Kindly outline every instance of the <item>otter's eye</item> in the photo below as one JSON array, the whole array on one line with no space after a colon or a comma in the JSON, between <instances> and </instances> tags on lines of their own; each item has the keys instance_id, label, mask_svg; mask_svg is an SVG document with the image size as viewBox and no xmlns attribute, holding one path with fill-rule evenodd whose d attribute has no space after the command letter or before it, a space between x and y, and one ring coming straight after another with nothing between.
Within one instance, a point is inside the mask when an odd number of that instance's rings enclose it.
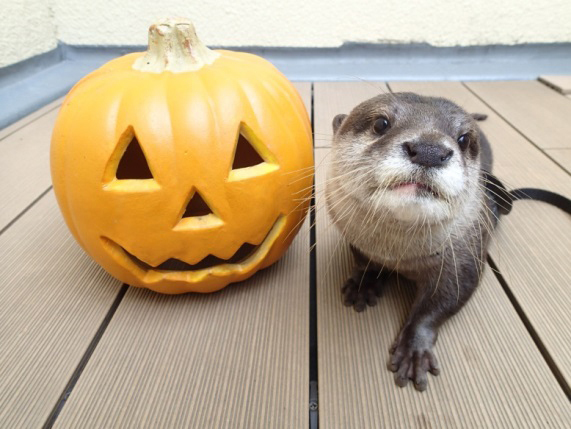
<instances>
[{"instance_id":1,"label":"otter's eye","mask_svg":"<svg viewBox=\"0 0 571 429\"><path fill-rule=\"evenodd\" d=\"M468 134L464 134L460 136L457 141L461 150L464 151L468 146L470 142L470 138Z\"/></svg>"},{"instance_id":2,"label":"otter's eye","mask_svg":"<svg viewBox=\"0 0 571 429\"><path fill-rule=\"evenodd\" d=\"M390 124L387 118L382 117L377 119L374 123L373 128L375 133L379 135L383 134L390 128Z\"/></svg>"}]
</instances>

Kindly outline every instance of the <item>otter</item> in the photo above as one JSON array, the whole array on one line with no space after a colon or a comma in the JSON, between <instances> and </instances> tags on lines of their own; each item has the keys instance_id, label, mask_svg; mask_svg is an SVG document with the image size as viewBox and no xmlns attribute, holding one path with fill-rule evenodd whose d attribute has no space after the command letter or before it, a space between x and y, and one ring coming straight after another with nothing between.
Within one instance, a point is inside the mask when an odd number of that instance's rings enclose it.
<instances>
[{"instance_id":1,"label":"otter","mask_svg":"<svg viewBox=\"0 0 571 429\"><path fill-rule=\"evenodd\" d=\"M490 194L486 189L484 171L492 172L492 152L488 141L476 123L483 115L471 115L453 102L442 98L421 96L413 93L389 93L376 96L358 105L348 114L337 115L333 121L333 140L325 197L330 218L350 245L355 261L353 273L342 287L344 304L360 311L376 304L388 277L395 273L416 283L416 293L409 315L389 351L388 369L395 373L395 383L403 388L411 379L416 389L422 391L427 388L428 372L438 376L440 370L433 348L437 339L439 327L466 303L478 285L485 263L490 235L497 223L498 212Z\"/></svg>"}]
</instances>

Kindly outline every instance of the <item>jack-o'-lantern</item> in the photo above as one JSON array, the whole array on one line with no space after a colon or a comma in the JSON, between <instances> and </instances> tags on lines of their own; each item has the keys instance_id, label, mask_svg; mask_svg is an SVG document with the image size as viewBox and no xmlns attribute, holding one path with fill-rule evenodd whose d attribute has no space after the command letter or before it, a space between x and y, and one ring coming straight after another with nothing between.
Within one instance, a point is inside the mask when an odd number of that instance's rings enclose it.
<instances>
[{"instance_id":1,"label":"jack-o'-lantern","mask_svg":"<svg viewBox=\"0 0 571 429\"><path fill-rule=\"evenodd\" d=\"M276 261L286 250L306 215L312 182L313 162L310 122L300 97L291 83L266 60L250 54L208 49L198 40L191 22L179 19L168 19L152 26L149 31L149 50L145 53L133 53L111 61L82 79L69 93L59 113L52 139L51 162L54 190L67 225L84 250L112 275L126 283L164 293L210 292L247 278Z\"/></svg>"}]
</instances>

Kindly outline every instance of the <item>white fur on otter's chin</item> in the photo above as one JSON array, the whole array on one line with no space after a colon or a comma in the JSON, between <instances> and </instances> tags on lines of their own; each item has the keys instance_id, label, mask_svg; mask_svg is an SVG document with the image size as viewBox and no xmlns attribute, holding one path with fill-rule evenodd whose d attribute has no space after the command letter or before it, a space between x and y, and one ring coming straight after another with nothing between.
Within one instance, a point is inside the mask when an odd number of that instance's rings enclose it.
<instances>
[{"instance_id":1,"label":"white fur on otter's chin","mask_svg":"<svg viewBox=\"0 0 571 429\"><path fill-rule=\"evenodd\" d=\"M427 221L425 222L434 223L442 221L450 217L450 210L448 205L441 201L436 200L432 200L422 197L405 196L395 195L395 191L387 191L387 194L384 195L375 202L379 212L383 207L387 208L396 220L413 223Z\"/></svg>"}]
</instances>

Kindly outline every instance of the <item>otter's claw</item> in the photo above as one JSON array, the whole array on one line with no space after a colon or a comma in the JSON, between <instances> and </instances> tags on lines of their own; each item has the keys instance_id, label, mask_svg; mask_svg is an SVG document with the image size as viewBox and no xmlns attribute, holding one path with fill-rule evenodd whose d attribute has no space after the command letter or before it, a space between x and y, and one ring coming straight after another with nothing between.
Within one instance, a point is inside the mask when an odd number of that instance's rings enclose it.
<instances>
[{"instance_id":1,"label":"otter's claw","mask_svg":"<svg viewBox=\"0 0 571 429\"><path fill-rule=\"evenodd\" d=\"M345 306L353 306L356 312L361 312L365 309L367 305L374 306L378 303L378 298L381 294L384 279L378 278L378 272L368 271L364 272L359 270L354 272L352 276L347 280L341 290L343 294L343 302Z\"/></svg>"},{"instance_id":2,"label":"otter's claw","mask_svg":"<svg viewBox=\"0 0 571 429\"><path fill-rule=\"evenodd\" d=\"M422 391L426 390L428 381L427 372L437 376L440 372L438 362L432 350L432 346L421 345L414 341L409 341L405 338L400 338L393 345L390 350L390 356L388 364L388 369L395 373L394 377L396 385L403 387L407 385L409 379L414 382L414 386L417 390Z\"/></svg>"}]
</instances>

